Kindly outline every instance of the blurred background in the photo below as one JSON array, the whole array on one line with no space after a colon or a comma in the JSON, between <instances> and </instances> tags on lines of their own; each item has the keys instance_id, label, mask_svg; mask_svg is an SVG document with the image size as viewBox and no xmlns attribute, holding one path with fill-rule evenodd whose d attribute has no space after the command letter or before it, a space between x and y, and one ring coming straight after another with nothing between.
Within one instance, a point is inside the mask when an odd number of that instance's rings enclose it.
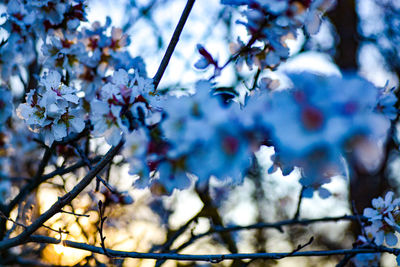
<instances>
[{"instance_id":1,"label":"blurred background","mask_svg":"<svg viewBox=\"0 0 400 267\"><path fill-rule=\"evenodd\" d=\"M134 200L133 204L127 205L113 202L107 192L93 192L93 188L72 202L70 210L91 217L79 217L62 214L53 217L48 223L54 229L62 228L68 231L62 238L93 244L100 244L96 226L99 221L96 200L109 201L106 213L108 217L105 227L106 244L108 248L140 252L163 251L162 245L182 226L186 226L183 234L165 251L176 249L180 253L211 254L235 252L282 252L291 251L314 235L315 241L308 249L331 249L350 248L360 230L349 222L321 223L305 226L288 226L281 233L275 229L248 230L226 234L209 235L181 248L193 234L206 232L213 225L245 225L260 222L274 222L293 218L296 211L301 188L298 182L299 174L297 170L284 177L280 171L270 174L272 148L262 147L257 155L258 163L249 173L243 185L233 187L213 181L205 192L192 187L189 191L176 191L170 196L163 196L149 190L137 190L132 188L132 182L137 178L128 175L128 167L116 159L116 165L105 171L109 182L121 191L126 191ZM297 39L288 41L291 57L274 71L263 71L260 76L281 79L281 88L285 87L285 70L308 70L318 73L339 75L343 72L357 72L381 88L388 82L390 86L397 87L400 75L400 0L339 0L335 8L325 16L318 35L309 36L299 29ZM240 36L242 40L248 40L246 28L235 23L241 16L237 9L222 5L217 1L196 1L176 49L160 85L159 90L173 88L191 89L197 80L210 77L213 70L203 71L196 70L193 65L200 57L195 45L201 44L221 62L225 62L230 56L229 45ZM148 76L153 78L186 2L182 0L149 0L145 1L91 0L88 4L88 25L97 20L104 24L107 16L111 17L114 26L124 29L131 39L129 51L133 56L142 56L146 63ZM396 140L389 140L386 146L386 155L382 166L373 174L357 170L353 177L335 177L327 187L333 194L331 198L322 200L316 195L311 199L304 199L300 211L300 218L318 218L326 216L338 216L351 213L351 199L356 203L355 209L359 212L370 205L372 199L390 190L398 192L400 159ZM111 261L105 257L58 245L30 245L32 257L40 250L42 260L54 265L110 264L128 266L154 266L155 260L116 259ZM41 185L32 201L37 205L29 212L45 211L56 200L59 193L69 191L80 176L72 175L57 177ZM244 264L250 266L334 266L343 257L326 257L288 258L277 261L271 260L257 260ZM215 81L222 87L247 88L249 78L254 76L257 70L244 68L239 73L232 64ZM208 264L168 261L162 266L208 266ZM382 266L395 266L395 258L391 255L382 255ZM212 266L241 266L231 261L225 261ZM50 232L46 235L58 237L58 233Z\"/></svg>"}]
</instances>

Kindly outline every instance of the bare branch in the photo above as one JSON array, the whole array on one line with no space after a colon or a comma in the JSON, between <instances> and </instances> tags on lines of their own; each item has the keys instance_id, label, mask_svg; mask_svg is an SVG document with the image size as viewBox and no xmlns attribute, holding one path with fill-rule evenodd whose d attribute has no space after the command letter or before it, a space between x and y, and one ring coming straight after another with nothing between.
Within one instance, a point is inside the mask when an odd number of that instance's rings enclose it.
<instances>
[{"instance_id":1,"label":"bare branch","mask_svg":"<svg viewBox=\"0 0 400 267\"><path fill-rule=\"evenodd\" d=\"M293 219L296 220L298 219L300 215L301 205L302 201L305 188L306 187L302 186L299 196L297 206L297 208L294 216Z\"/></svg>"},{"instance_id":2,"label":"bare branch","mask_svg":"<svg viewBox=\"0 0 400 267\"><path fill-rule=\"evenodd\" d=\"M49 219L60 211L64 206L68 204L80 193L87 187L94 178L105 166L111 162L113 158L119 151L124 144L124 140L121 140L117 146L111 148L99 163L91 170L89 172L73 189L62 197L55 203L44 213L38 218L19 235L13 238L1 241L0 242L0 251L16 246L23 243L33 233L40 227Z\"/></svg>"},{"instance_id":3,"label":"bare branch","mask_svg":"<svg viewBox=\"0 0 400 267\"><path fill-rule=\"evenodd\" d=\"M189 15L194 4L195 0L188 0L185 7L183 12L180 18L177 26L170 41L166 51L159 67L153 79L154 88L154 92L156 92L157 88L166 69L176 46L179 40L180 35L183 29Z\"/></svg>"},{"instance_id":4,"label":"bare branch","mask_svg":"<svg viewBox=\"0 0 400 267\"><path fill-rule=\"evenodd\" d=\"M107 218L107 216L104 216L106 205L101 201L100 200L98 204L99 210L100 222L100 226L97 227L98 230L100 235L100 240L101 246L103 250L105 255L110 258L112 258L112 256L108 253L106 248L105 245L105 241L106 237L104 235L104 224Z\"/></svg>"},{"instance_id":5,"label":"bare branch","mask_svg":"<svg viewBox=\"0 0 400 267\"><path fill-rule=\"evenodd\" d=\"M400 249L392 248L381 246L370 248L343 249L322 251L303 251L272 253L245 253L223 254L198 255L186 254L160 253L150 253L130 252L108 249L106 249L107 253L113 257L128 258L145 259L168 260L193 261L202 261L216 263L226 260L243 259L241 260L250 259L281 259L286 257L315 256L349 255L355 254L376 253L388 253L396 255L400 254ZM51 237L32 235L26 242L57 244L61 243L65 246L84 250L99 254L105 255L103 248L82 243L66 240L62 241Z\"/></svg>"},{"instance_id":6,"label":"bare branch","mask_svg":"<svg viewBox=\"0 0 400 267\"><path fill-rule=\"evenodd\" d=\"M78 145L75 145L73 146L77 152L77 154L81 157L85 164L89 169L89 170L93 169L93 168L89 160L82 149L80 149ZM100 175L96 175L96 179L102 183L108 190L113 193L117 193L117 191L109 184L103 178L102 179ZM96 187L97 189L97 186Z\"/></svg>"},{"instance_id":7,"label":"bare branch","mask_svg":"<svg viewBox=\"0 0 400 267\"><path fill-rule=\"evenodd\" d=\"M177 252L187 247L196 241L196 240L214 233L229 232L245 230L271 228L276 229L281 232L283 232L282 227L290 225L307 225L315 223L324 222L335 222L344 220L353 221L357 221L359 217L359 219L365 221L368 219L363 216L345 215L344 216L334 217L326 217L314 219L304 219L300 220L296 219L286 220L274 223L258 223L245 226L239 226L235 225L223 227L217 226L212 227L209 231L202 233L203 234L194 235L186 242L172 252Z\"/></svg>"},{"instance_id":8,"label":"bare branch","mask_svg":"<svg viewBox=\"0 0 400 267\"><path fill-rule=\"evenodd\" d=\"M60 210L61 213L64 213L73 215L79 217L90 217L90 215L86 214L78 214L76 213L63 210Z\"/></svg>"}]
</instances>

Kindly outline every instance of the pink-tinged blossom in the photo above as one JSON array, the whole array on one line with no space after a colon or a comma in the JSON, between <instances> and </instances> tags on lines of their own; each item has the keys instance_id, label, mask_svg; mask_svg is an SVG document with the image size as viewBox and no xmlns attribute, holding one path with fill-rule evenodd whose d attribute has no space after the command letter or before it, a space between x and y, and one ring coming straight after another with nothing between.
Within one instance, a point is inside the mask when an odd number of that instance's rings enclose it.
<instances>
[{"instance_id":1,"label":"pink-tinged blossom","mask_svg":"<svg viewBox=\"0 0 400 267\"><path fill-rule=\"evenodd\" d=\"M118 123L121 109L119 106L111 105L106 102L101 101L96 99L91 102L91 114L90 118L94 128L92 133L95 137L99 137L104 136L107 142L111 145L115 145L119 142L122 137L122 131L119 126L120 123Z\"/></svg>"},{"instance_id":2,"label":"pink-tinged blossom","mask_svg":"<svg viewBox=\"0 0 400 267\"><path fill-rule=\"evenodd\" d=\"M309 34L314 34L318 32L322 15L335 4L335 0L294 1L284 0L273 0L269 1L253 0L246 1L226 0L221 0L223 4L235 6L248 6L242 11L242 15L247 19L236 22L245 26L250 36L247 45L240 40L230 46L233 53L239 56L237 62L240 66L245 61L251 70L254 64L260 69L268 68L273 69L277 67L280 63L288 58L289 54L289 50L286 44L285 40L295 38L297 34L297 30L304 26ZM259 40L264 44L262 46L256 45ZM202 68L207 65L197 62Z\"/></svg>"},{"instance_id":3,"label":"pink-tinged blossom","mask_svg":"<svg viewBox=\"0 0 400 267\"><path fill-rule=\"evenodd\" d=\"M364 216L369 217L367 218L371 221L376 220L380 220L389 213L393 211L400 203L400 199L395 199L393 200L394 193L390 190L385 196L385 198L379 197L372 200L372 207L374 208L366 208L364 211Z\"/></svg>"},{"instance_id":4,"label":"pink-tinged blossom","mask_svg":"<svg viewBox=\"0 0 400 267\"><path fill-rule=\"evenodd\" d=\"M37 48L35 45L36 40L40 39L44 41L43 50L48 57L45 63L50 69L59 68L68 68L71 72L71 68L75 63L75 58L83 55L75 48L70 51L60 51L62 45L56 44L50 47L54 49L48 54L50 46L45 45L50 37L49 33L54 34L55 30L59 34L66 36L74 32L81 22L85 20L85 5L80 1L26 1L13 0L8 1L7 12L1 15L7 17L6 21L1 27L9 33L7 41L0 47L0 53L3 63L1 73L2 79L7 81L11 75L19 74L20 66L26 66L37 58ZM62 38L58 41L64 41L69 38ZM55 66L48 63L57 63ZM50 60L50 55L54 56ZM54 39L53 42L58 43Z\"/></svg>"},{"instance_id":5,"label":"pink-tinged blossom","mask_svg":"<svg viewBox=\"0 0 400 267\"><path fill-rule=\"evenodd\" d=\"M86 93L89 97L85 98L90 100L94 89L103 86L101 79L97 79L106 76L107 71L115 71L122 68L127 70L134 69L142 77L146 76L145 66L143 61L140 57L132 58L130 54L127 51L127 47L130 43L128 35L118 28L110 28L111 24L111 20L108 16L104 25L101 25L99 22L95 22L88 28L83 27L77 34L77 38L85 47L83 55L79 59L80 68L77 72L78 76L82 79L84 88L87 88ZM93 87L93 83L94 82L98 85Z\"/></svg>"},{"instance_id":6,"label":"pink-tinged blossom","mask_svg":"<svg viewBox=\"0 0 400 267\"><path fill-rule=\"evenodd\" d=\"M85 48L83 44L77 40L75 36L66 35L61 37L56 37L54 36L50 38L50 42L43 45L41 49L45 58L44 65L50 69L54 68L60 71L66 69L70 73L74 73L76 69L81 67L80 60L86 58Z\"/></svg>"},{"instance_id":7,"label":"pink-tinged blossom","mask_svg":"<svg viewBox=\"0 0 400 267\"><path fill-rule=\"evenodd\" d=\"M383 147L390 125L388 118L381 113L376 111L377 100L379 96L379 89L360 77L344 75L344 77L330 76L324 76L308 73L293 74L289 72L288 77L293 81L293 88L286 90L278 90L260 92L258 96L249 97L246 109L251 113L254 120L253 127L262 128L268 133L271 145L275 148L276 153L273 159L276 166L280 167L284 174L288 174L295 167L300 167L302 175L300 182L310 190L314 189L319 191L322 196L327 196L326 191L321 191L320 186L329 182L331 177L337 175L346 175L348 167L352 168L352 163L366 170L372 172L379 167L384 152Z\"/></svg>"},{"instance_id":8,"label":"pink-tinged blossom","mask_svg":"<svg viewBox=\"0 0 400 267\"><path fill-rule=\"evenodd\" d=\"M196 85L196 94L179 97L169 95L160 105L166 117L161 123L161 128L165 141L169 144L162 170L159 175L159 183L165 185L169 192L172 187L172 183L175 182L175 188L182 189L184 181L186 186L190 185L187 175L191 174L197 177L197 183L202 185L207 184L210 177L214 175L218 179L226 182L241 183L246 169L250 166L252 149L245 134L245 129L241 127L236 111L228 106L224 106L212 92L212 84L207 81L199 81Z\"/></svg>"},{"instance_id":9,"label":"pink-tinged blossom","mask_svg":"<svg viewBox=\"0 0 400 267\"><path fill-rule=\"evenodd\" d=\"M75 88L69 87L61 82L61 75L57 72L51 71L43 76L40 81L42 87L36 90L34 89L29 92L26 97L26 103L20 104L17 110L17 115L26 122L31 130L37 132L41 133L47 145L51 145L54 140L59 141L71 133L80 133L85 127L84 118L85 114L80 104L79 98L76 96L77 91Z\"/></svg>"},{"instance_id":10,"label":"pink-tinged blossom","mask_svg":"<svg viewBox=\"0 0 400 267\"><path fill-rule=\"evenodd\" d=\"M158 112L151 106L153 95L152 96L153 85L151 80L140 76L136 71L134 74L128 74L125 70L121 69L114 72L111 82L104 85L98 92L98 97L91 102L91 120L94 126L93 134L97 137L104 136L109 144L116 145L121 138L123 132L128 133L138 128L142 125L146 125L147 119L153 112Z\"/></svg>"},{"instance_id":11,"label":"pink-tinged blossom","mask_svg":"<svg viewBox=\"0 0 400 267\"><path fill-rule=\"evenodd\" d=\"M377 100L379 96L379 90L369 82L357 76L324 76L308 73L288 73L294 85L292 89L282 90L264 89L254 92L242 109L237 103L231 102L223 104L213 92L213 85L207 81L199 81L196 85L196 94L178 97L170 95L155 104L163 111L163 118L156 126L162 139L155 142L164 148L154 152L152 161L147 157L147 165L157 171L162 164L166 178L159 172L158 184L163 185L164 179L169 179L168 192L171 187L173 174L177 173L179 177L192 173L200 184L206 184L211 176L215 176L220 180L240 183L250 165L252 153L258 150L260 145L267 144L275 148L274 165L281 168L284 175L288 174L297 166L302 173L300 183L306 187L306 196L311 197L316 190L322 198L326 198L331 194L322 186L330 181L332 176L339 175L346 176L353 163L364 167L368 171L373 171L379 166L383 153L383 147L390 124L388 118L376 110ZM127 82L127 74L117 72L114 80L123 83ZM115 86L111 86L103 94L108 97L118 91ZM129 87L120 87L120 94L131 95ZM277 88L268 80L264 79L265 87ZM140 110L145 110L146 102L140 101ZM117 95L111 103L120 101ZM183 188L177 183L176 188Z\"/></svg>"}]
</instances>

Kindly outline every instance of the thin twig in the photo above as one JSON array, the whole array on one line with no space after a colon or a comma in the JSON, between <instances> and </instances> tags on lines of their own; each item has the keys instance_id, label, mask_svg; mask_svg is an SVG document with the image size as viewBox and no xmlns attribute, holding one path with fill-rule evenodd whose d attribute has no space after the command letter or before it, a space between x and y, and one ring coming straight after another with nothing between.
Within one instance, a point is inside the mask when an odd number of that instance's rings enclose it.
<instances>
[{"instance_id":1,"label":"thin twig","mask_svg":"<svg viewBox=\"0 0 400 267\"><path fill-rule=\"evenodd\" d=\"M35 175L32 179L19 193L14 199L12 199L10 203L2 208L5 216L9 217L12 210L15 206L23 201L28 194L40 185L40 178L44 172L45 168L50 160L55 148L54 143L51 147L47 147L41 161L40 162L37 170ZM6 220L0 218L0 239L1 241L6 233Z\"/></svg>"},{"instance_id":2,"label":"thin twig","mask_svg":"<svg viewBox=\"0 0 400 267\"><path fill-rule=\"evenodd\" d=\"M93 168L89 160L85 154L84 151L81 150L78 145L73 145L73 146L77 152L77 153L82 159L85 163L86 165L89 169L90 170ZM96 179L102 183L110 192L114 193L118 193L112 186L99 175L96 175ZM98 189L98 187L96 184L96 189Z\"/></svg>"},{"instance_id":3,"label":"thin twig","mask_svg":"<svg viewBox=\"0 0 400 267\"><path fill-rule=\"evenodd\" d=\"M0 211L0 217L13 223L14 225L19 226L25 229L26 227L27 226L21 223L18 223L18 222L6 216L5 215L5 214Z\"/></svg>"},{"instance_id":4,"label":"thin twig","mask_svg":"<svg viewBox=\"0 0 400 267\"><path fill-rule=\"evenodd\" d=\"M297 208L294 216L293 219L296 220L298 219L300 215L301 205L302 201L305 188L306 187L302 186L299 196L297 204Z\"/></svg>"},{"instance_id":5,"label":"thin twig","mask_svg":"<svg viewBox=\"0 0 400 267\"><path fill-rule=\"evenodd\" d=\"M19 226L25 229L27 228L27 226L14 220L13 219L6 216L5 215L5 214L0 211L0 217L11 222L15 225ZM51 231L58 233L63 233L67 234L70 232L62 230L61 229L57 230L48 226L44 225L41 226Z\"/></svg>"},{"instance_id":6,"label":"thin twig","mask_svg":"<svg viewBox=\"0 0 400 267\"><path fill-rule=\"evenodd\" d=\"M201 261L215 263L225 260L244 259L281 259L287 257L296 257L303 256L307 257L314 256L322 256L345 255L354 254L377 253L388 253L396 255L400 253L400 249L381 246L375 246L377 247L367 248L344 249L332 250L300 251L292 252L270 253L245 253L223 254L196 255L188 254L160 253L150 253L130 252L108 249L106 249L108 254L114 257L144 259L167 260L194 261ZM88 244L66 240L62 241L51 237L34 235L25 241L28 242L58 244L62 243L65 246L84 250L99 254L106 255L102 247L93 246Z\"/></svg>"},{"instance_id":7,"label":"thin twig","mask_svg":"<svg viewBox=\"0 0 400 267\"><path fill-rule=\"evenodd\" d=\"M41 226L51 231L61 234L63 233L64 234L69 234L69 231L63 230L61 228L58 230L55 229L45 225L43 225Z\"/></svg>"},{"instance_id":8,"label":"thin twig","mask_svg":"<svg viewBox=\"0 0 400 267\"><path fill-rule=\"evenodd\" d=\"M98 230L100 235L100 243L105 255L110 258L112 258L112 256L108 253L106 248L105 245L105 241L106 237L104 235L104 224L107 218L107 216L104 216L106 206L105 205L101 200L98 203L100 219L100 226L97 227Z\"/></svg>"},{"instance_id":9,"label":"thin twig","mask_svg":"<svg viewBox=\"0 0 400 267\"><path fill-rule=\"evenodd\" d=\"M214 226L208 231L201 234L193 235L189 240L178 247L178 248L172 251L176 253L187 247L196 241L196 240L214 233L229 232L246 230L259 229L271 228L276 229L281 232L283 232L282 226L297 225L305 225L322 222L335 222L344 220L353 221L358 220L357 216L351 215L343 215L345 216L333 217L326 217L314 219L301 219L303 220L296 219L286 220L274 223L258 223L245 226L237 226L237 225L222 227ZM359 216L360 220L368 220L363 216Z\"/></svg>"},{"instance_id":10,"label":"thin twig","mask_svg":"<svg viewBox=\"0 0 400 267\"><path fill-rule=\"evenodd\" d=\"M296 249L294 249L291 253L286 256L287 257L289 257L295 253L308 246L312 244L311 243L314 241L314 237L311 237L308 242L302 245L298 245Z\"/></svg>"},{"instance_id":11,"label":"thin twig","mask_svg":"<svg viewBox=\"0 0 400 267\"><path fill-rule=\"evenodd\" d=\"M55 146L53 144L50 148L46 148L45 152L42 159L40 163L37 171L35 175L32 179L30 183L22 189L16 197L12 200L11 201L7 208L6 213L5 215L8 216L12 209L26 197L32 190L40 185L41 181L41 177L54 151Z\"/></svg>"},{"instance_id":12,"label":"thin twig","mask_svg":"<svg viewBox=\"0 0 400 267\"><path fill-rule=\"evenodd\" d=\"M119 151L124 144L124 140L121 140L117 146L111 148L99 163L91 170L88 173L73 189L62 197L55 203L44 213L39 217L19 235L15 237L6 240L0 241L0 251L2 251L21 244L26 240L45 222L56 214L59 213L62 208L67 205L81 193L91 182L100 171L107 165L111 162L114 157Z\"/></svg>"},{"instance_id":13,"label":"thin twig","mask_svg":"<svg viewBox=\"0 0 400 267\"><path fill-rule=\"evenodd\" d=\"M204 209L204 208L199 212L176 231L173 233L172 237L167 240L161 247L162 248L158 249L159 253L168 252L170 251L170 248L175 241L180 236L181 236L192 223L193 222L198 219ZM155 265L155 267L158 267L162 265L165 261L163 260L158 260Z\"/></svg>"},{"instance_id":14,"label":"thin twig","mask_svg":"<svg viewBox=\"0 0 400 267\"><path fill-rule=\"evenodd\" d=\"M175 29L173 34L166 51L159 67L153 79L154 88L154 92L156 92L157 88L166 69L173 53L176 46L179 40L180 35L183 29L189 15L194 4L195 0L188 0L185 7L183 12L180 18L177 26Z\"/></svg>"},{"instance_id":15,"label":"thin twig","mask_svg":"<svg viewBox=\"0 0 400 267\"><path fill-rule=\"evenodd\" d=\"M73 215L79 217L90 217L90 215L86 214L78 214L76 213L63 210L60 210L61 213L64 213Z\"/></svg>"},{"instance_id":16,"label":"thin twig","mask_svg":"<svg viewBox=\"0 0 400 267\"><path fill-rule=\"evenodd\" d=\"M258 68L256 74L255 73L253 84L250 90L250 91L254 91L257 86L257 85L259 78L260 75L262 71L260 68Z\"/></svg>"},{"instance_id":17,"label":"thin twig","mask_svg":"<svg viewBox=\"0 0 400 267\"><path fill-rule=\"evenodd\" d=\"M361 230L362 235L369 241L370 241L367 234L366 233L364 226L364 225L361 220L360 216L355 206L355 203L353 199L351 202L353 213L356 217L356 221L359 223Z\"/></svg>"},{"instance_id":18,"label":"thin twig","mask_svg":"<svg viewBox=\"0 0 400 267\"><path fill-rule=\"evenodd\" d=\"M84 166L85 166L85 162L83 160L75 164L65 168L60 168L48 174L41 176L36 182L32 181L32 182L27 184L21 189L19 193L9 204L7 209L10 211L19 203L30 193L40 184L52 178L57 175L63 175L69 173L78 169ZM100 156L90 160L91 163L96 163L100 160Z\"/></svg>"}]
</instances>

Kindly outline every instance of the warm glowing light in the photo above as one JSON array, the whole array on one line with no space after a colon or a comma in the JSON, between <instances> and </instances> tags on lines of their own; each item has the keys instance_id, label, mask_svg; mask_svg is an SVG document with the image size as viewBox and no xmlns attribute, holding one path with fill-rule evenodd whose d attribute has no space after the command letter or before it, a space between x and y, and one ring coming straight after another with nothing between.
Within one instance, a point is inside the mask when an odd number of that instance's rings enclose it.
<instances>
[{"instance_id":1,"label":"warm glowing light","mask_svg":"<svg viewBox=\"0 0 400 267\"><path fill-rule=\"evenodd\" d=\"M65 246L62 244L53 244L46 247L43 252L43 257L52 264L65 265L74 265L82 261L83 259L91 254L90 252L69 247ZM68 237L68 239L68 240L82 242L84 241L81 239L76 239L72 237ZM63 238L68 236L63 233L62 240L66 240Z\"/></svg>"}]
</instances>

